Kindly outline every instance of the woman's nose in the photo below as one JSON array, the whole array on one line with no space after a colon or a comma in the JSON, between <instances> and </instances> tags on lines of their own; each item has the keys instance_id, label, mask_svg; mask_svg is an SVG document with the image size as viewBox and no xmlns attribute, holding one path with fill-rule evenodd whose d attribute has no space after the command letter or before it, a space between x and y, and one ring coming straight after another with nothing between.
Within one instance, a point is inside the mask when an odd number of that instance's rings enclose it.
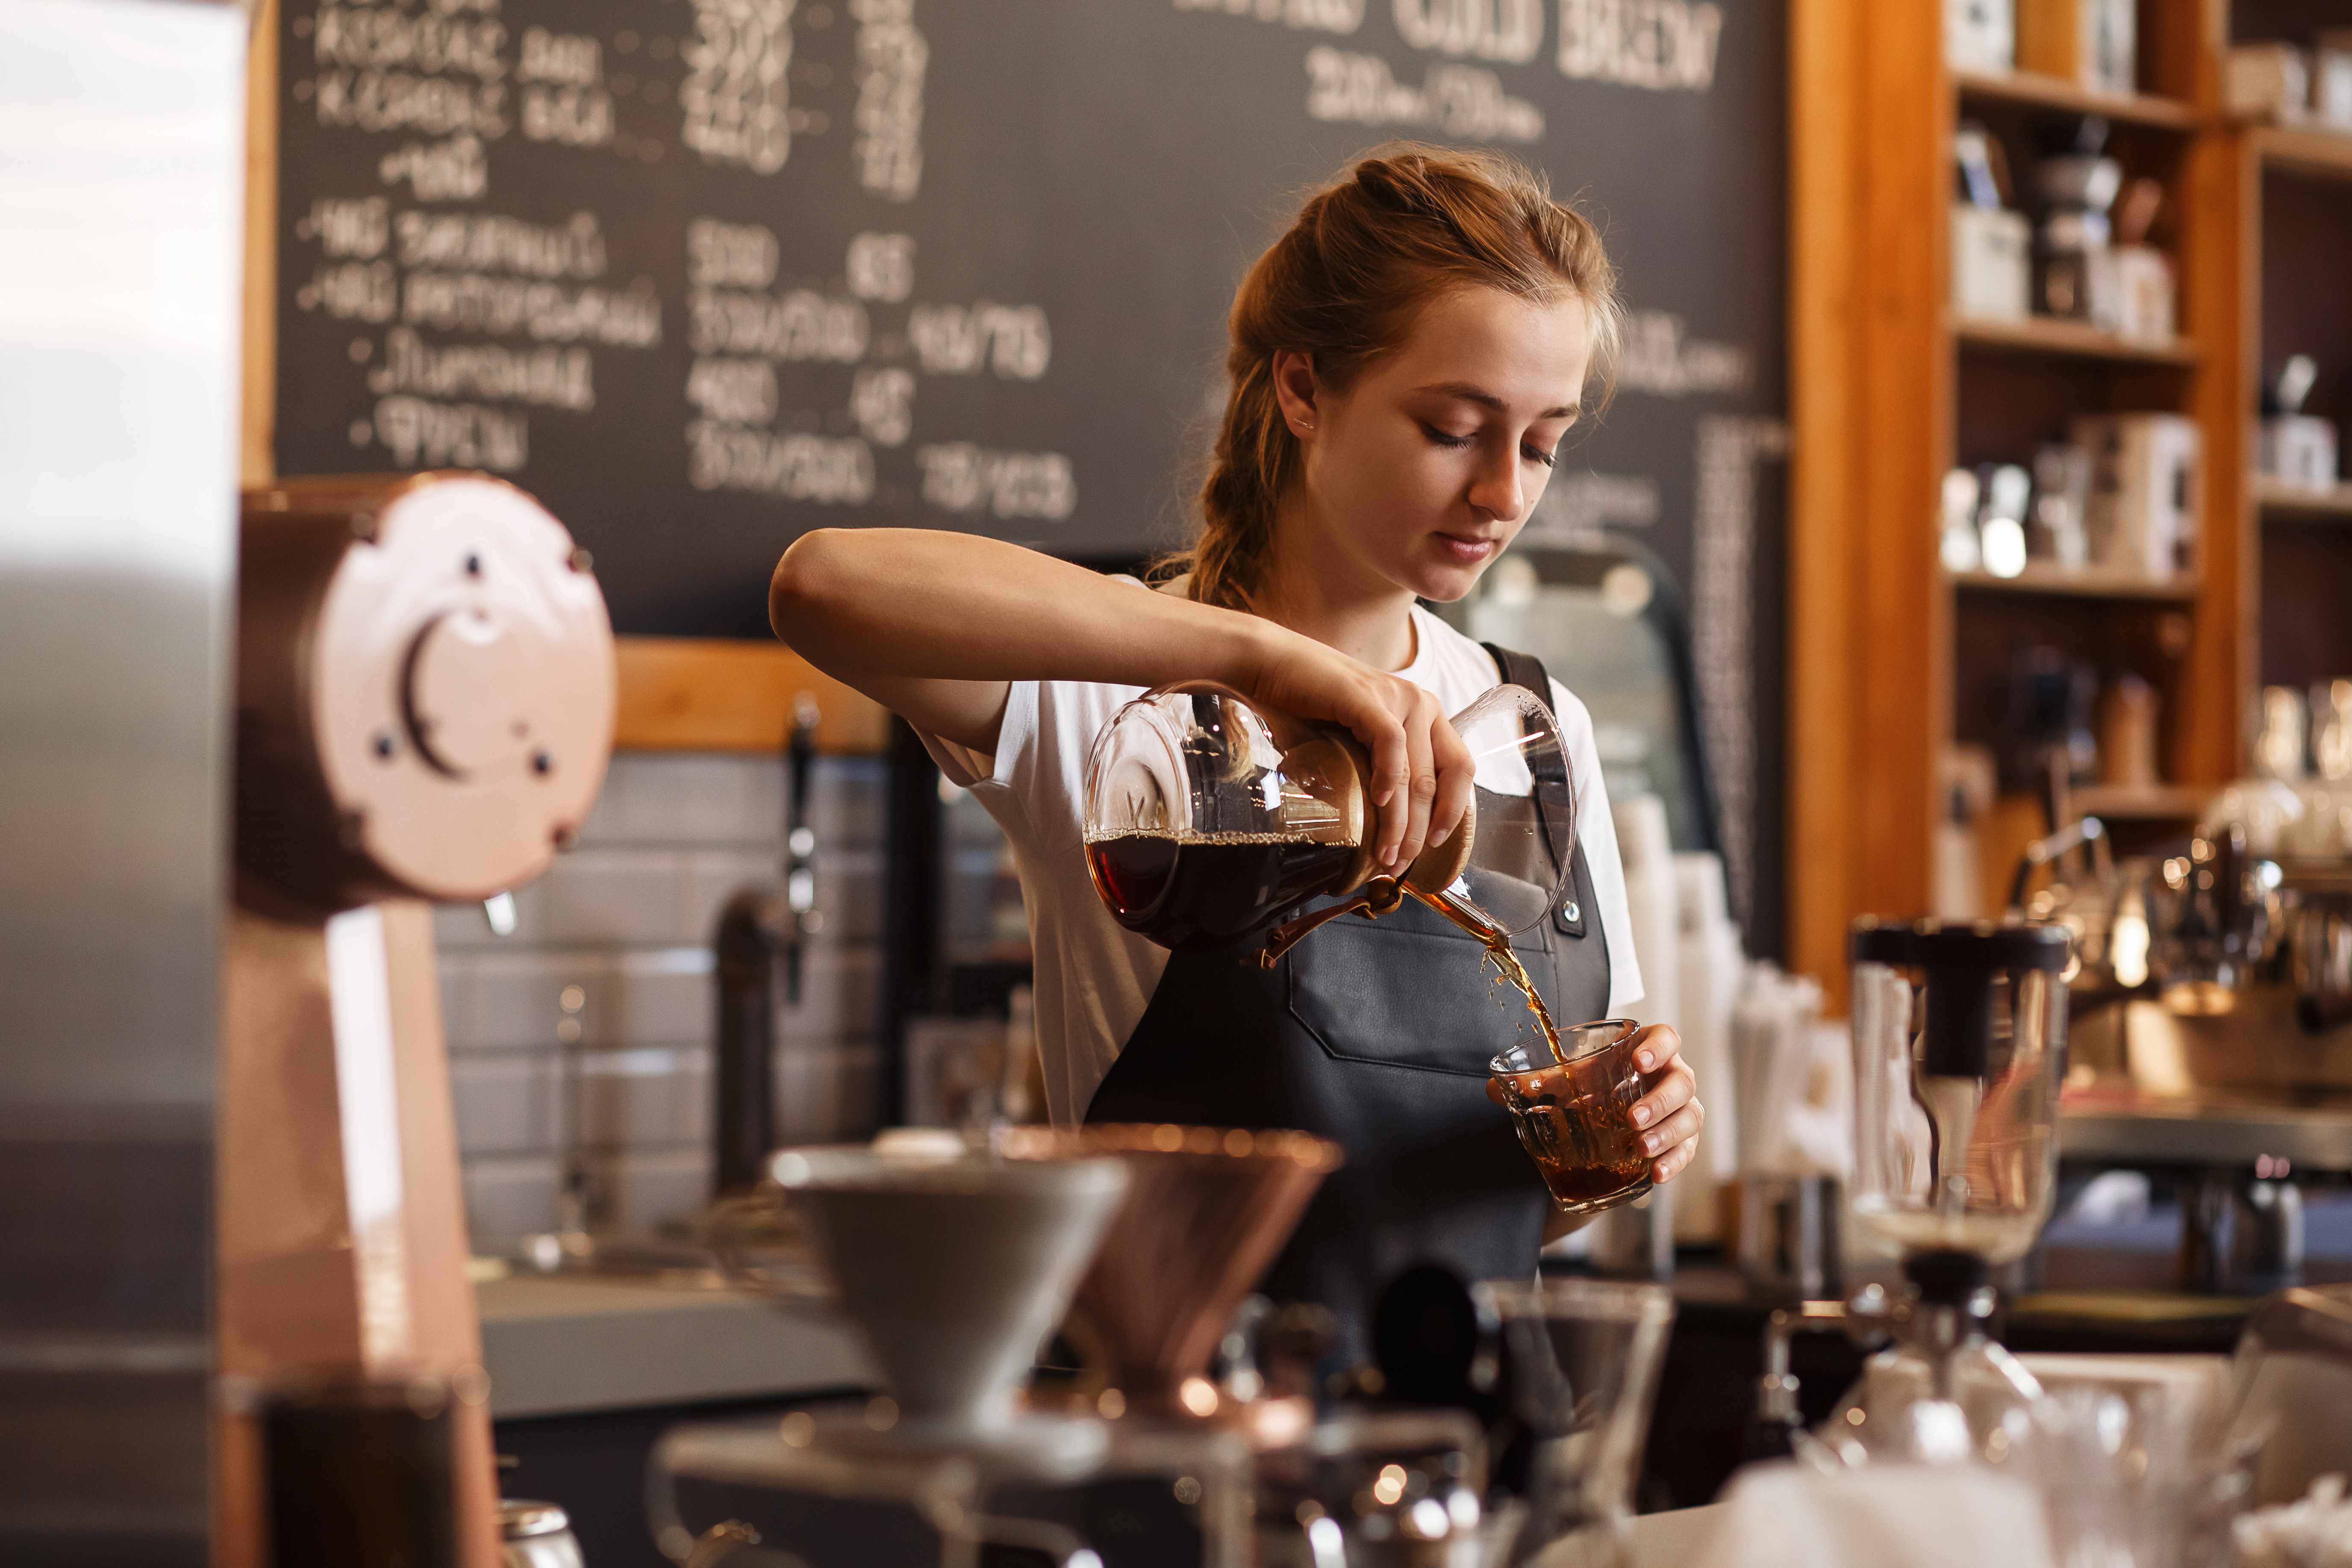
<instances>
[{"instance_id":1,"label":"woman's nose","mask_svg":"<svg viewBox=\"0 0 2352 1568\"><path fill-rule=\"evenodd\" d=\"M1500 522L1518 521L1527 503L1516 453L1483 461L1475 479L1468 499L1473 507L1490 514Z\"/></svg>"}]
</instances>

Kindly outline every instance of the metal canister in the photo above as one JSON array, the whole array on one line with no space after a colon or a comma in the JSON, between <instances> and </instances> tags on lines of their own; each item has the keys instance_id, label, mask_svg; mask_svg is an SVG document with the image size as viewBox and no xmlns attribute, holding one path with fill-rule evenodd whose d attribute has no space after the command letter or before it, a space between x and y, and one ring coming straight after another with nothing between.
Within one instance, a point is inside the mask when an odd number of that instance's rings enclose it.
<instances>
[{"instance_id":1,"label":"metal canister","mask_svg":"<svg viewBox=\"0 0 2352 1568\"><path fill-rule=\"evenodd\" d=\"M504 1568L585 1568L578 1542L569 1529L568 1514L558 1505L541 1501L502 1500L499 1511Z\"/></svg>"}]
</instances>

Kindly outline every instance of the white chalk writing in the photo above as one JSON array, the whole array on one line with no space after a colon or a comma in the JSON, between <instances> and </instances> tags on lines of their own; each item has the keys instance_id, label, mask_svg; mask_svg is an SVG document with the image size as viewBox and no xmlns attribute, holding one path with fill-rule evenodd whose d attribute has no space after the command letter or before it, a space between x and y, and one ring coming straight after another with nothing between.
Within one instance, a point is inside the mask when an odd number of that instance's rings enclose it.
<instances>
[{"instance_id":1,"label":"white chalk writing","mask_svg":"<svg viewBox=\"0 0 2352 1568\"><path fill-rule=\"evenodd\" d=\"M370 389L380 394L401 392L437 397L528 403L580 412L594 409L591 353L585 348L516 350L495 344L436 345L407 327L394 327L385 335L385 358L367 377Z\"/></svg>"},{"instance_id":2,"label":"white chalk writing","mask_svg":"<svg viewBox=\"0 0 2352 1568\"><path fill-rule=\"evenodd\" d=\"M571 288L553 282L500 278L476 272L415 271L403 279L402 320L412 324L496 335L520 331L546 342L582 342L627 347L652 347L660 342L660 300L649 280L641 279L625 291L593 286Z\"/></svg>"},{"instance_id":3,"label":"white chalk writing","mask_svg":"<svg viewBox=\"0 0 2352 1568\"><path fill-rule=\"evenodd\" d=\"M922 170L921 129L929 45L912 22L912 0L851 0L850 10L859 22L855 70L858 91L853 158L862 187L894 201L909 201L918 192Z\"/></svg>"},{"instance_id":4,"label":"white chalk writing","mask_svg":"<svg viewBox=\"0 0 2352 1568\"><path fill-rule=\"evenodd\" d=\"M773 360L852 363L863 358L870 334L866 312L859 301L828 297L800 289L777 296L723 289L696 289L688 303L688 346L697 353L761 355Z\"/></svg>"},{"instance_id":5,"label":"white chalk writing","mask_svg":"<svg viewBox=\"0 0 2352 1568\"><path fill-rule=\"evenodd\" d=\"M854 377L848 410L868 440L880 447L894 447L902 445L911 433L915 379L913 373L902 368L866 368L858 370Z\"/></svg>"},{"instance_id":6,"label":"white chalk writing","mask_svg":"<svg viewBox=\"0 0 2352 1568\"><path fill-rule=\"evenodd\" d=\"M1432 64L1418 89L1395 80L1388 64L1379 58L1319 46L1308 51L1306 62L1309 81L1307 111L1311 119L1378 126L1399 125L1428 128L1455 139L1529 143L1540 141L1545 131L1542 110L1530 101L1507 95L1495 74L1477 68L1449 64Z\"/></svg>"},{"instance_id":7,"label":"white chalk writing","mask_svg":"<svg viewBox=\"0 0 2352 1568\"><path fill-rule=\"evenodd\" d=\"M379 162L379 174L384 184L396 185L405 179L411 185L415 199L426 202L475 199L486 192L488 181L488 163L480 139L468 131L435 143L408 142Z\"/></svg>"},{"instance_id":8,"label":"white chalk writing","mask_svg":"<svg viewBox=\"0 0 2352 1568\"><path fill-rule=\"evenodd\" d=\"M569 146L602 146L614 141L616 125L612 97L602 89L529 84L522 90L520 124L527 140L551 142Z\"/></svg>"},{"instance_id":9,"label":"white chalk writing","mask_svg":"<svg viewBox=\"0 0 2352 1568\"><path fill-rule=\"evenodd\" d=\"M774 280L779 261L779 247L774 234L761 226L729 224L706 217L691 220L687 232L688 283L696 288L731 287L763 289Z\"/></svg>"},{"instance_id":10,"label":"white chalk writing","mask_svg":"<svg viewBox=\"0 0 2352 1568\"><path fill-rule=\"evenodd\" d=\"M791 144L788 74L793 56L792 17L795 0L695 0L695 28L679 51L690 72L678 91L683 117L681 141L709 163L734 164L761 174L772 174L786 164Z\"/></svg>"},{"instance_id":11,"label":"white chalk writing","mask_svg":"<svg viewBox=\"0 0 2352 1568\"><path fill-rule=\"evenodd\" d=\"M790 500L858 505L871 499L875 484L872 453L864 440L794 433L780 435L698 419L688 424L688 482L698 490L732 489L773 495Z\"/></svg>"},{"instance_id":12,"label":"white chalk writing","mask_svg":"<svg viewBox=\"0 0 2352 1568\"><path fill-rule=\"evenodd\" d=\"M407 210L399 215L395 225L401 266L509 273L539 279L593 279L604 272L607 251L595 216L579 211L563 226L542 226L507 216L436 214Z\"/></svg>"},{"instance_id":13,"label":"white chalk writing","mask_svg":"<svg viewBox=\"0 0 2352 1568\"><path fill-rule=\"evenodd\" d=\"M314 200L308 215L295 223L295 233L299 239L317 241L328 258L373 258L383 253L390 235L388 205L383 198L344 199L321 197Z\"/></svg>"},{"instance_id":14,"label":"white chalk writing","mask_svg":"<svg viewBox=\"0 0 2352 1568\"><path fill-rule=\"evenodd\" d=\"M851 293L858 298L886 302L905 300L913 288L915 241L905 234L862 232L851 238L846 256L846 276Z\"/></svg>"},{"instance_id":15,"label":"white chalk writing","mask_svg":"<svg viewBox=\"0 0 2352 1568\"><path fill-rule=\"evenodd\" d=\"M1703 745L1716 781L1728 895L1736 919L1749 919L1754 885L1754 814L1757 781L1753 568L1759 465L1788 453L1790 431L1776 419L1735 416L1707 416L1697 420L1693 537L1692 651Z\"/></svg>"},{"instance_id":16,"label":"white chalk writing","mask_svg":"<svg viewBox=\"0 0 2352 1568\"><path fill-rule=\"evenodd\" d=\"M1585 471L1560 475L1549 484L1520 539L1524 542L1568 542L1586 538L1606 527L1645 527L1654 524L1661 511L1658 482L1651 477L1614 475Z\"/></svg>"},{"instance_id":17,"label":"white chalk writing","mask_svg":"<svg viewBox=\"0 0 2352 1568\"><path fill-rule=\"evenodd\" d=\"M974 374L986 363L1001 379L1036 380L1045 373L1051 359L1050 331L1043 310L1034 306L1003 306L983 301L971 306L918 304L910 312L907 335L925 373L942 374Z\"/></svg>"},{"instance_id":18,"label":"white chalk writing","mask_svg":"<svg viewBox=\"0 0 2352 1568\"><path fill-rule=\"evenodd\" d=\"M1628 316L1618 369L1618 384L1622 389L1664 396L1746 393L1753 383L1754 366L1753 353L1742 346L1686 338L1685 320L1676 314L1654 310L1635 310Z\"/></svg>"},{"instance_id":19,"label":"white chalk writing","mask_svg":"<svg viewBox=\"0 0 2352 1568\"><path fill-rule=\"evenodd\" d=\"M1418 49L1517 64L1532 60L1540 46L1543 29L1542 0L1394 0L1394 18L1400 36L1408 46Z\"/></svg>"},{"instance_id":20,"label":"white chalk writing","mask_svg":"<svg viewBox=\"0 0 2352 1568\"><path fill-rule=\"evenodd\" d=\"M505 85L494 82L472 83L400 71L356 70L326 71L315 79L316 111L320 123L376 132L412 130L436 136L469 131L492 141L505 133Z\"/></svg>"},{"instance_id":21,"label":"white chalk writing","mask_svg":"<svg viewBox=\"0 0 2352 1568\"><path fill-rule=\"evenodd\" d=\"M329 4L319 7L313 29L313 57L320 66L384 68L403 68L429 74L450 73L473 76L485 82L498 81L507 73L502 56L508 31L500 21L448 15L442 5L418 11L397 5L363 6Z\"/></svg>"},{"instance_id":22,"label":"white chalk writing","mask_svg":"<svg viewBox=\"0 0 2352 1568\"><path fill-rule=\"evenodd\" d=\"M391 320L398 307L398 271L389 261L353 261L319 267L309 283L296 289L296 305L303 310L324 310L331 318L378 323Z\"/></svg>"},{"instance_id":23,"label":"white chalk writing","mask_svg":"<svg viewBox=\"0 0 2352 1568\"><path fill-rule=\"evenodd\" d=\"M1002 520L1026 516L1055 521L1068 517L1075 508L1076 491L1071 462L1062 454L994 451L967 442L921 447L916 456L922 472L921 493L925 502L952 512L988 512Z\"/></svg>"},{"instance_id":24,"label":"white chalk writing","mask_svg":"<svg viewBox=\"0 0 2352 1568\"><path fill-rule=\"evenodd\" d=\"M1353 34L1360 25L1364 15L1364 0L1174 0L1175 8L1183 11L1216 12L1237 16L1253 16L1261 22L1284 24L1294 29L1312 29L1344 35Z\"/></svg>"},{"instance_id":25,"label":"white chalk writing","mask_svg":"<svg viewBox=\"0 0 2352 1568\"><path fill-rule=\"evenodd\" d=\"M1722 7L1706 0L1559 0L1558 64L1564 77L1611 82L1653 90L1710 90L1723 22Z\"/></svg>"},{"instance_id":26,"label":"white chalk writing","mask_svg":"<svg viewBox=\"0 0 2352 1568\"><path fill-rule=\"evenodd\" d=\"M693 363L687 385L687 395L707 419L746 425L766 425L774 419L778 405L777 386L773 366L765 360L698 356Z\"/></svg>"},{"instance_id":27,"label":"white chalk writing","mask_svg":"<svg viewBox=\"0 0 2352 1568\"><path fill-rule=\"evenodd\" d=\"M602 80L602 45L592 36L556 34L534 26L522 34L517 79L583 87L593 87Z\"/></svg>"},{"instance_id":28,"label":"white chalk writing","mask_svg":"<svg viewBox=\"0 0 2352 1568\"><path fill-rule=\"evenodd\" d=\"M400 468L453 467L483 468L495 472L516 472L528 462L528 423L525 416L469 404L444 404L404 395L379 399L373 415L373 437L390 450L394 465Z\"/></svg>"}]
</instances>

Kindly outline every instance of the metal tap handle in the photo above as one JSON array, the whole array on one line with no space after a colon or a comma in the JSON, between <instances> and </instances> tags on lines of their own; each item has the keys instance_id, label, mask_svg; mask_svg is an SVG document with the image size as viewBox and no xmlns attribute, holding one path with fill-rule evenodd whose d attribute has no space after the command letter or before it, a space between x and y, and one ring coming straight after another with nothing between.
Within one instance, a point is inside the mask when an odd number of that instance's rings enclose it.
<instances>
[{"instance_id":1,"label":"metal tap handle","mask_svg":"<svg viewBox=\"0 0 2352 1568\"><path fill-rule=\"evenodd\" d=\"M816 910L816 873L814 861L814 834L809 821L808 798L821 713L814 694L803 690L796 696L793 721L788 738L788 798L785 826L785 889L789 918L784 938L785 996L789 1004L798 1004L800 997L803 939L820 928L822 917Z\"/></svg>"},{"instance_id":2,"label":"metal tap handle","mask_svg":"<svg viewBox=\"0 0 2352 1568\"><path fill-rule=\"evenodd\" d=\"M1888 1305L1883 1290L1872 1285L1850 1302L1832 1300L1811 1300L1772 1310L1762 1336L1764 1369L1757 1383L1757 1402L1746 1438L1748 1458L1787 1457L1797 1450L1803 1423L1799 1402L1801 1381L1790 1370L1792 1339L1799 1332L1843 1331L1861 1344L1883 1336Z\"/></svg>"},{"instance_id":3,"label":"metal tap handle","mask_svg":"<svg viewBox=\"0 0 2352 1568\"><path fill-rule=\"evenodd\" d=\"M2076 848L2103 843L2106 833L2103 824L2097 817L2085 817L2029 845L2019 861L2010 889L2009 908L2021 911L2024 907L2027 887L2034 871Z\"/></svg>"}]
</instances>

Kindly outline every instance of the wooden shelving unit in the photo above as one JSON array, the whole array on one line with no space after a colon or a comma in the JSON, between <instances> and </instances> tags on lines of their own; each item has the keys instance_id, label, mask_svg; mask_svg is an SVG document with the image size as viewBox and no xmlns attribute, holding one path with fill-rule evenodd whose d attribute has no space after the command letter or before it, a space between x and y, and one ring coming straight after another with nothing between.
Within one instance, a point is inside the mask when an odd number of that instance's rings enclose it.
<instances>
[{"instance_id":1,"label":"wooden shelving unit","mask_svg":"<svg viewBox=\"0 0 2352 1568\"><path fill-rule=\"evenodd\" d=\"M2191 367L2198 363L2199 352L2194 342L2177 337L2162 342L2131 339L2083 323L2039 317L2011 321L1960 317L1954 320L1952 331L1962 348L2020 353L2106 362Z\"/></svg>"},{"instance_id":2,"label":"wooden shelving unit","mask_svg":"<svg viewBox=\"0 0 2352 1568\"><path fill-rule=\"evenodd\" d=\"M2244 300L2250 355L2267 382L2292 354L2311 354L2321 373L2304 412L2336 423L2340 439L2352 433L2352 135L2312 126L2263 125L2243 129L2248 262ZM2305 689L2315 683L2352 676L2352 617L2344 614L2344 589L2352 577L2352 483L2316 494L2249 475L2246 612L2251 657L2248 683ZM2310 25L2311 7L2286 0L2234 0L2232 22L2239 37L2295 36L2295 27ZM2251 415L2258 384L2242 406Z\"/></svg>"},{"instance_id":3,"label":"wooden shelving unit","mask_svg":"<svg viewBox=\"0 0 2352 1568\"><path fill-rule=\"evenodd\" d=\"M2331 491L2315 491L2258 477L2252 482L2254 500L2266 520L2352 523L2352 484L2339 483Z\"/></svg>"},{"instance_id":4,"label":"wooden shelving unit","mask_svg":"<svg viewBox=\"0 0 2352 1568\"><path fill-rule=\"evenodd\" d=\"M2078 815L2123 821L2147 822L2195 821L2214 792L2189 786L2091 785L2073 791L2069 802Z\"/></svg>"},{"instance_id":5,"label":"wooden shelving unit","mask_svg":"<svg viewBox=\"0 0 2352 1568\"><path fill-rule=\"evenodd\" d=\"M1858 915L1917 916L1931 910L1933 831L1946 805L1943 756L1955 742L2000 745L2011 663L2019 648L2048 646L2111 677L2137 674L2158 692L2161 788L2078 795L2082 807L2153 827L2192 816L2212 789L2238 773L2258 659L2251 609L2261 563L2249 472L2259 348L2254 234L2264 159L2319 156L2224 120L2220 80L2229 0L2141 0L2140 93L2101 95L2048 75L1954 73L1942 59L1941 7L1868 0L1792 0L1792 362L1790 964L1841 990L1847 925ZM2110 122L2107 153L2167 192L2152 240L2173 257L2179 288L2179 335L2168 342L2135 342L2072 321L1956 320L1951 309L1949 216L1958 193L1952 139L1960 118L1979 121L2004 144L2013 173L2061 144L2090 113ZM2172 412L2195 419L2204 437L2197 569L2174 580L2062 572L2037 562L2017 579L1947 573L1937 557L1937 495L1952 466L2026 461L2075 414ZM1998 865L2014 849L1988 825L1980 853ZM2008 800L1988 820L2040 820Z\"/></svg>"},{"instance_id":6,"label":"wooden shelving unit","mask_svg":"<svg viewBox=\"0 0 2352 1568\"><path fill-rule=\"evenodd\" d=\"M2006 578L1984 571L1948 574L1948 580L1954 588L1979 593L2042 595L2070 598L2185 604L2194 602L2200 592L2200 581L2191 574L2159 580L2107 568L2063 568L2042 562L2030 562L2019 576Z\"/></svg>"},{"instance_id":7,"label":"wooden shelving unit","mask_svg":"<svg viewBox=\"0 0 2352 1568\"><path fill-rule=\"evenodd\" d=\"M2109 360L2119 364L2197 364L2197 346L2179 338L2156 344L2076 322L2056 322L2044 315L2031 315L2021 322L2000 322L1965 315L1952 321L1952 333L1962 347L2057 356L2069 360Z\"/></svg>"},{"instance_id":8,"label":"wooden shelving unit","mask_svg":"<svg viewBox=\"0 0 2352 1568\"><path fill-rule=\"evenodd\" d=\"M2195 105L2183 100L2151 94L2117 95L2088 90L2063 78L2026 69L2000 74L1963 70L1952 72L1952 80L1963 102L1979 100L2029 106L2071 115L2101 114L2112 121L2184 132L2191 130L2199 121Z\"/></svg>"},{"instance_id":9,"label":"wooden shelving unit","mask_svg":"<svg viewBox=\"0 0 2352 1568\"><path fill-rule=\"evenodd\" d=\"M2263 126L2253 130L2255 151L2264 165L2320 177L2352 180L2352 135L2295 127Z\"/></svg>"}]
</instances>

